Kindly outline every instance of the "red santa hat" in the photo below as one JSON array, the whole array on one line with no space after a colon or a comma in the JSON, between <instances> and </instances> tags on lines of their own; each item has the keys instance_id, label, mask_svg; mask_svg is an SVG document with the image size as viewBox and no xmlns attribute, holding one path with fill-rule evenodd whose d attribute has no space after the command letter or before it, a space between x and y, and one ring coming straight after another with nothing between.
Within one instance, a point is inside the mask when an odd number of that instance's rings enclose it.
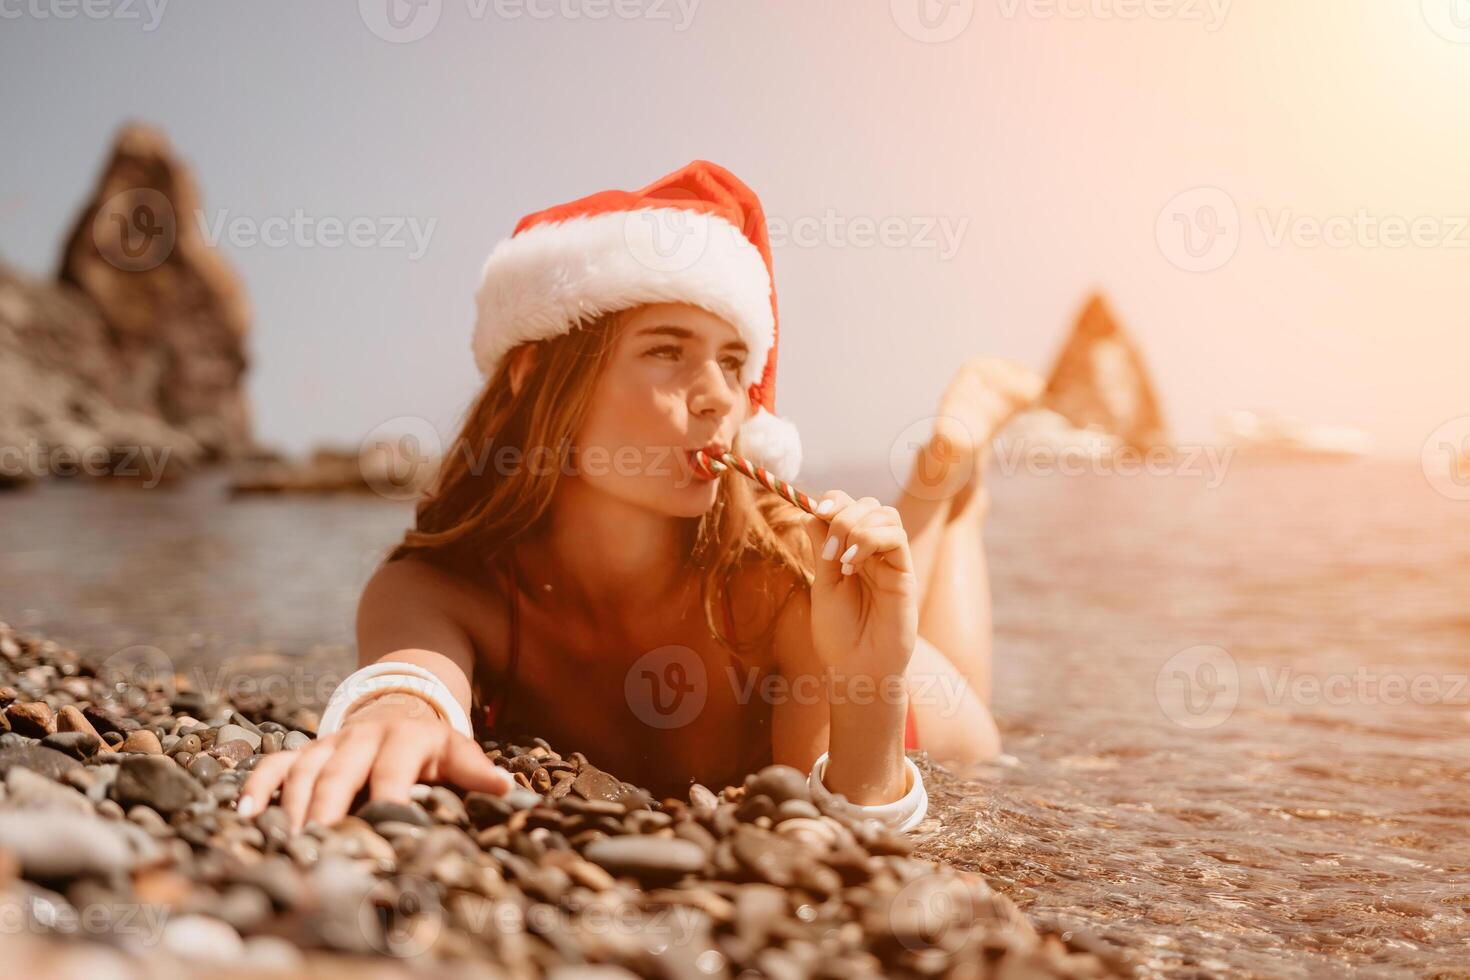
<instances>
[{"instance_id":1,"label":"red santa hat","mask_svg":"<svg viewBox=\"0 0 1470 980\"><path fill-rule=\"evenodd\" d=\"M705 160L696 160L636 191L606 190L524 216L486 259L476 297L477 316L472 345L477 365L486 378L492 377L508 352L522 343L555 337L596 316L645 303L686 302L708 310L732 324L750 349L740 375L753 412L741 427L734 449L785 481L794 481L801 464L801 446L796 426L775 414L777 347L777 307L769 240L764 213L756 193L726 169Z\"/></svg>"}]
</instances>

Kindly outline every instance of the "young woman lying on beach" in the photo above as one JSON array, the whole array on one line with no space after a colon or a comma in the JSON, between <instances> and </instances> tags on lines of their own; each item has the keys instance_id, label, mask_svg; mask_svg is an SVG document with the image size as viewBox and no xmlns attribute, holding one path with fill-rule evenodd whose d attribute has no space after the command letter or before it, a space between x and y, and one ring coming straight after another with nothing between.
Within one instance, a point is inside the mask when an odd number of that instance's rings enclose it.
<instances>
[{"instance_id":1,"label":"young woman lying on beach","mask_svg":"<svg viewBox=\"0 0 1470 980\"><path fill-rule=\"evenodd\" d=\"M990 435L1039 392L1040 379L1015 365L981 358L962 367L941 398L934 433L896 507L830 489L815 517L733 470L712 475L692 455L700 448L775 459L794 429L768 412L774 378L774 294L767 288L770 335L751 305L721 304L722 291L688 271L729 249L764 266L720 261L720 277L770 271L763 221L748 189L716 165L698 161L639 192L608 192L523 219L511 244L538 246L535 264L506 268L527 249L498 248L486 265L475 351L488 380L416 512L416 524L367 582L356 614L360 671L334 692L317 739L305 749L268 755L250 775L239 799L241 813L260 812L276 792L294 827L341 819L365 785L371 799L406 800L415 782L450 782L472 791L506 792L511 775L488 759L476 740L532 733L660 796L684 796L694 781L718 789L774 762L809 772L812 786L909 825L921 814L891 809L923 789L905 748L924 748L937 760L968 764L995 756L1000 742L990 714L990 600L980 534L988 500L981 477ZM571 308L533 331L504 329L528 320L525 310L497 313L506 277L548 272L547 243L525 237L582 227L567 247L586 253L590 224L670 201L685 209L690 198L716 201L703 215L728 216L732 194L746 238L702 241L700 256L673 273L658 269L655 295L691 298L655 302L626 283L647 280L648 269L620 272L618 289L580 319ZM606 268L569 275L559 251L548 269L560 284L586 283ZM939 472L969 474L936 492Z\"/></svg>"}]
</instances>

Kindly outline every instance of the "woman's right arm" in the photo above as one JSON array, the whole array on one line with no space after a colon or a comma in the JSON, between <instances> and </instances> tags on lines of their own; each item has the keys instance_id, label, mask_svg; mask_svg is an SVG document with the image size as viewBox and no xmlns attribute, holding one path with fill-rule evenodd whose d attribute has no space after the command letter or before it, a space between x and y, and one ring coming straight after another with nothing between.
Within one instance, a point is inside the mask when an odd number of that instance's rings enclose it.
<instances>
[{"instance_id":1,"label":"woman's right arm","mask_svg":"<svg viewBox=\"0 0 1470 980\"><path fill-rule=\"evenodd\" d=\"M236 809L247 817L263 810L277 788L293 829L298 830L310 819L329 825L345 815L360 788L367 784L371 798L406 802L414 783L448 781L469 790L502 794L514 784L509 773L492 763L473 740L454 730L424 699L409 693L389 693L363 701L346 715L340 728L298 750L277 752L263 757L243 786ZM453 588L441 573L418 561L400 560L381 565L366 585L358 604L356 627L360 667L383 661L409 662L433 672L468 713L475 653L472 641L446 605Z\"/></svg>"}]
</instances>

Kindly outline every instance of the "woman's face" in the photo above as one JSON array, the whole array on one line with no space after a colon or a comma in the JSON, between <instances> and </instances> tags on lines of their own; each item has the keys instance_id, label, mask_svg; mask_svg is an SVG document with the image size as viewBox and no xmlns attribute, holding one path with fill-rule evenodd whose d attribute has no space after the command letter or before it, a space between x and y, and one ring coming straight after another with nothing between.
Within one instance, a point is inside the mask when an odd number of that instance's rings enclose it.
<instances>
[{"instance_id":1,"label":"woman's face","mask_svg":"<svg viewBox=\"0 0 1470 980\"><path fill-rule=\"evenodd\" d=\"M670 515L692 517L707 511L716 500L717 481L706 476L693 463L692 452L712 444L728 450L748 410L748 399L738 376L749 352L732 324L701 308L682 303L660 303L636 307L622 317L608 363L595 388L586 422L574 439L578 455L577 477L599 490L626 501Z\"/></svg>"}]
</instances>

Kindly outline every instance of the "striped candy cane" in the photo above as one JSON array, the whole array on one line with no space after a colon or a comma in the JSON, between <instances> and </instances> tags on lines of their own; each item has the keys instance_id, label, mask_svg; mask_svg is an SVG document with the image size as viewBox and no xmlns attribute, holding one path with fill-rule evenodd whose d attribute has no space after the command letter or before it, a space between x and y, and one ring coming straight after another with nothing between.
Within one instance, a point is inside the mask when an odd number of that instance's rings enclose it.
<instances>
[{"instance_id":1,"label":"striped candy cane","mask_svg":"<svg viewBox=\"0 0 1470 980\"><path fill-rule=\"evenodd\" d=\"M727 467L732 467L746 476L783 497L808 513L816 514L817 502L812 498L789 483L777 478L765 469L731 452L726 452L716 458L699 449L695 454L698 461L715 473L723 472Z\"/></svg>"}]
</instances>

